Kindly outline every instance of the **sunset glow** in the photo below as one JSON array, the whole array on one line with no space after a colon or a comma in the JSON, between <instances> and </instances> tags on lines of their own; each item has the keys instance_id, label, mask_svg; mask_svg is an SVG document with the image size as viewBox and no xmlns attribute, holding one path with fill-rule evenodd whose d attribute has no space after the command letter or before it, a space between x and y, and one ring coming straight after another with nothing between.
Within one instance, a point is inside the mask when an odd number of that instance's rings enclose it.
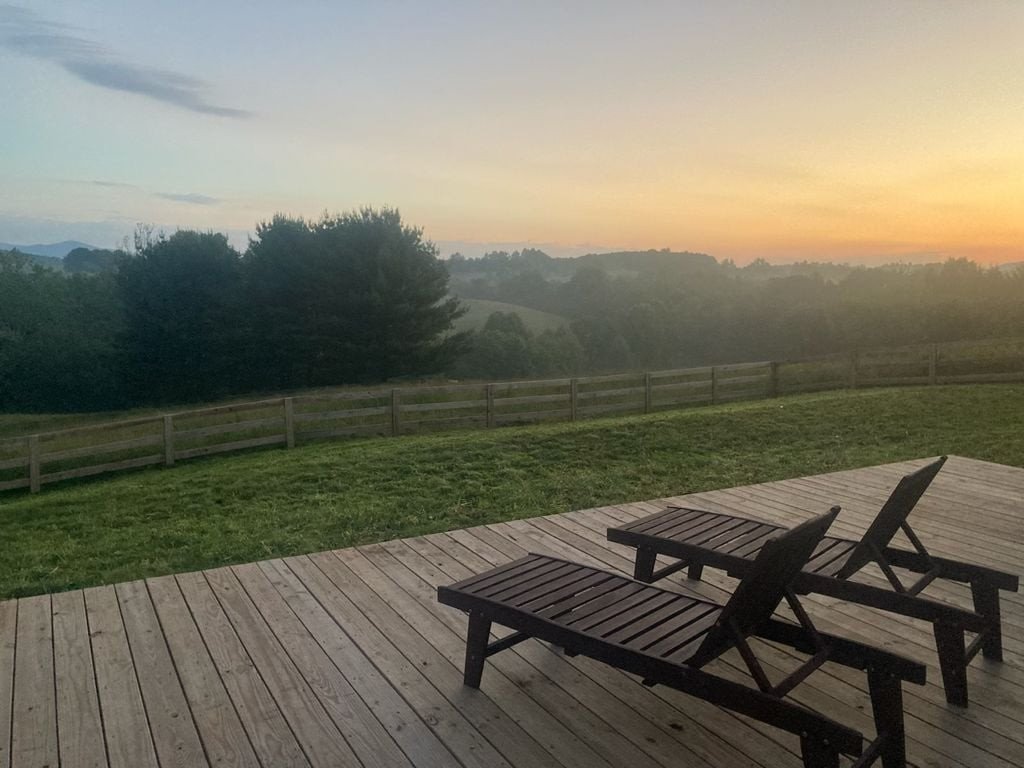
<instances>
[{"instance_id":1,"label":"sunset glow","mask_svg":"<svg viewBox=\"0 0 1024 768\"><path fill-rule=\"evenodd\" d=\"M646 4L364 4L177 3L42 0L0 7L0 242L36 242L70 238L110 247L140 222L226 231L237 241L276 211L310 215L365 205L394 205L447 253L531 242L553 253L671 247L740 261L826 259L873 263L967 256L987 264L1024 260L1024 3L918 3Z\"/></svg>"}]
</instances>

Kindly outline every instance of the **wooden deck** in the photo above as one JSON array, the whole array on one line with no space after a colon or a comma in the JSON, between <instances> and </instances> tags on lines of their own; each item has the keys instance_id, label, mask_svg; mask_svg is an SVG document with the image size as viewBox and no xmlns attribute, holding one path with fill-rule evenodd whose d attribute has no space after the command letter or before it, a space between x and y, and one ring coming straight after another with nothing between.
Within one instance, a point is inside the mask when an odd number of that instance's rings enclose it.
<instances>
[{"instance_id":1,"label":"wooden deck","mask_svg":"<svg viewBox=\"0 0 1024 768\"><path fill-rule=\"evenodd\" d=\"M646 688L637 679L583 658L570 659L533 640L489 659L480 691L461 687L465 617L435 601L435 588L531 551L546 552L631 573L630 553L605 541L605 529L657 510L666 501L793 523L838 503L845 508L836 525L842 535L860 534L899 476L923 460L660 500L586 510L367 546L0 603L0 768L196 766L311 766L531 768L799 766L795 738L662 687ZM904 687L910 759L917 766L989 768L1024 765L1024 594L1003 594L1005 663L976 660L970 671L971 707L960 711L945 704L929 625L818 597L806 601L821 627L858 637L928 662L930 683ZM915 528L933 551L1024 574L1024 470L953 456L912 515ZM864 675L829 665L795 690L792 697L868 733L872 731ZM721 599L733 581L712 571L698 584L679 576L661 582ZM932 585L925 594L968 606L967 590ZM776 673L794 661L786 652L764 645L759 650ZM739 677L738 658L726 657L714 669Z\"/></svg>"}]
</instances>

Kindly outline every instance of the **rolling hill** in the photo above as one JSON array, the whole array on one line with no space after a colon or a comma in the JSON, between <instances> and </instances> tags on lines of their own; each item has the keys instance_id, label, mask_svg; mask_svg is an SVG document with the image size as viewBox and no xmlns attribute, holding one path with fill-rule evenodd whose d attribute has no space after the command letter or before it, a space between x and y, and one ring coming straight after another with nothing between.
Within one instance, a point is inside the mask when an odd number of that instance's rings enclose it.
<instances>
[{"instance_id":1,"label":"rolling hill","mask_svg":"<svg viewBox=\"0 0 1024 768\"><path fill-rule=\"evenodd\" d=\"M45 257L52 259L62 259L71 251L77 248L84 248L90 250L96 249L96 247L79 241L69 240L50 244L42 244L20 245L0 242L0 251L7 250L17 250L24 254Z\"/></svg>"},{"instance_id":2,"label":"rolling hill","mask_svg":"<svg viewBox=\"0 0 1024 768\"><path fill-rule=\"evenodd\" d=\"M455 323L455 330L460 331L478 330L482 328L491 314L495 312L516 313L522 319L528 330L535 334L548 330L553 330L567 325L569 321L565 317L516 304L480 299L460 299L461 303L469 307L469 311Z\"/></svg>"}]
</instances>

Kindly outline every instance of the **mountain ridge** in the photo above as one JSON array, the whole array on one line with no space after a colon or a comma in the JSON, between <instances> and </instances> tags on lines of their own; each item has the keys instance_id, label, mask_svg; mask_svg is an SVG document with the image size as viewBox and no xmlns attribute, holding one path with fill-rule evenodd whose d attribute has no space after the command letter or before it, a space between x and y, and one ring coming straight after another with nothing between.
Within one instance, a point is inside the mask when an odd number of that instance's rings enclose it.
<instances>
[{"instance_id":1,"label":"mountain ridge","mask_svg":"<svg viewBox=\"0 0 1024 768\"><path fill-rule=\"evenodd\" d=\"M71 251L77 248L84 248L95 251L98 247L76 240L66 240L55 243L24 245L0 242L0 251L7 251L16 250L24 254L51 258L62 259Z\"/></svg>"}]
</instances>

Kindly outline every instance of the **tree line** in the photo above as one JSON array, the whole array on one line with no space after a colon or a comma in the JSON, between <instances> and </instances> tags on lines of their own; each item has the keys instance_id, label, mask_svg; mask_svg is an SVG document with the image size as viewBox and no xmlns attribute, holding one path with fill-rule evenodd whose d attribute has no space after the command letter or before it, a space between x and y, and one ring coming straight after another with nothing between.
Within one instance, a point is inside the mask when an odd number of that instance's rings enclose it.
<instances>
[{"instance_id":1,"label":"tree line","mask_svg":"<svg viewBox=\"0 0 1024 768\"><path fill-rule=\"evenodd\" d=\"M498 301L561 315L566 327L558 332L531 333L525 326L500 319L474 336L463 359L475 375L494 378L662 369L755 360L784 360L877 347L1024 335L1024 269L985 268L964 258L923 265L890 265L870 268L828 263L770 264L760 259L742 268L727 260L720 263L707 255L659 251L601 254L573 259L551 259L536 249L519 252L493 252L479 259L456 258L450 265L453 292L463 298Z\"/></svg>"},{"instance_id":2,"label":"tree line","mask_svg":"<svg viewBox=\"0 0 1024 768\"><path fill-rule=\"evenodd\" d=\"M260 225L242 253L220 233L182 231L166 236L141 227L132 246L119 251L76 251L65 258L62 272L40 267L19 253L0 253L0 411L76 411L207 401L230 396L441 375L463 379L507 379L685 367L747 360L790 359L866 348L1024 334L1024 270L987 269L962 259L927 265L865 268L831 263L775 265L759 260L743 267L702 254L655 251L587 255L576 259L554 259L537 249L442 261L420 229L405 224L397 211L385 207L308 220L280 215ZM470 298L509 303L509 311L493 313L474 331L456 332L453 326ZM515 310L516 306L554 314L555 325L536 331Z\"/></svg>"},{"instance_id":3,"label":"tree line","mask_svg":"<svg viewBox=\"0 0 1024 768\"><path fill-rule=\"evenodd\" d=\"M457 300L448 295L448 274L434 247L417 228L404 224L397 210L364 210L310 221L278 215L258 227L245 252L239 254L223 234L180 231L168 236L140 229L132 252L101 260L107 268L65 274L35 266L17 252L0 255L0 401L4 410L87 410L208 400L234 394L378 381L432 373L449 367L465 346L465 334L451 333L451 322L461 314Z\"/></svg>"}]
</instances>

